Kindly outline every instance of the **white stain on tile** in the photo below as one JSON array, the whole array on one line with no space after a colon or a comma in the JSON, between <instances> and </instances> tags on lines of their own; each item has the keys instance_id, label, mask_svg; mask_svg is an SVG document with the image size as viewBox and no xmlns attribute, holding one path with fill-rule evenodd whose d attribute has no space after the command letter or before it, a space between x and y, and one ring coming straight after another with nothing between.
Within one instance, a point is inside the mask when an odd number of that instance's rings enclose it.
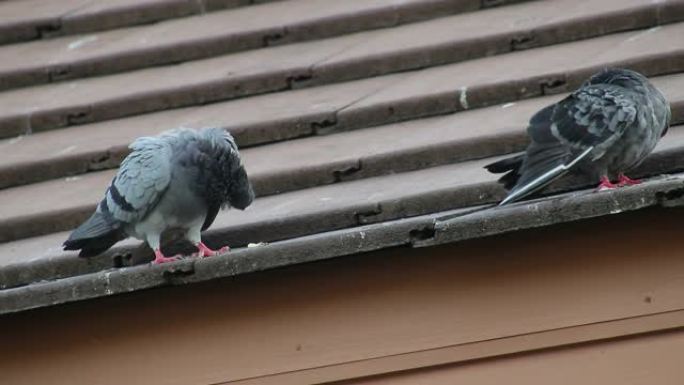
<instances>
[{"instance_id":1,"label":"white stain on tile","mask_svg":"<svg viewBox=\"0 0 684 385\"><path fill-rule=\"evenodd\" d=\"M55 155L63 155L74 151L77 147L76 145L71 145L55 153Z\"/></svg>"},{"instance_id":2,"label":"white stain on tile","mask_svg":"<svg viewBox=\"0 0 684 385\"><path fill-rule=\"evenodd\" d=\"M105 280L105 294L107 295L111 295L113 292L111 288L111 272L107 272L104 276Z\"/></svg>"},{"instance_id":3,"label":"white stain on tile","mask_svg":"<svg viewBox=\"0 0 684 385\"><path fill-rule=\"evenodd\" d=\"M647 35L655 32L661 29L661 26L657 26L638 33L625 40L625 42L632 42L637 40Z\"/></svg>"},{"instance_id":4,"label":"white stain on tile","mask_svg":"<svg viewBox=\"0 0 684 385\"><path fill-rule=\"evenodd\" d=\"M70 43L69 44L67 48L69 49L67 50L75 50L81 47L92 43L98 40L98 37L95 35L91 35L74 41Z\"/></svg>"},{"instance_id":5,"label":"white stain on tile","mask_svg":"<svg viewBox=\"0 0 684 385\"><path fill-rule=\"evenodd\" d=\"M1 141L0 142L0 146L5 145L12 145L21 141L26 136L24 135L20 135L13 138L7 140Z\"/></svg>"},{"instance_id":6,"label":"white stain on tile","mask_svg":"<svg viewBox=\"0 0 684 385\"><path fill-rule=\"evenodd\" d=\"M468 87L464 86L459 89L460 93L459 101L461 105L464 109L468 109L469 108L467 98L467 88Z\"/></svg>"},{"instance_id":7,"label":"white stain on tile","mask_svg":"<svg viewBox=\"0 0 684 385\"><path fill-rule=\"evenodd\" d=\"M517 103L511 102L509 103L507 103L501 106L501 108L505 109L511 107L515 105Z\"/></svg>"},{"instance_id":8,"label":"white stain on tile","mask_svg":"<svg viewBox=\"0 0 684 385\"><path fill-rule=\"evenodd\" d=\"M249 248L251 248L267 246L269 244L266 242L259 242L257 243L250 243L246 246Z\"/></svg>"}]
</instances>

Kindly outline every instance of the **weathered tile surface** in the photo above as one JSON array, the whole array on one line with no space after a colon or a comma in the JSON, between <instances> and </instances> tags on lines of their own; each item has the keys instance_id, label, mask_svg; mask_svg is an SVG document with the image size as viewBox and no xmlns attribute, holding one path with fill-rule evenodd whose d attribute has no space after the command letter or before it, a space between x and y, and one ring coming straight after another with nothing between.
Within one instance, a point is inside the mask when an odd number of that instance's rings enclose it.
<instances>
[{"instance_id":1,"label":"weathered tile surface","mask_svg":"<svg viewBox=\"0 0 684 385\"><path fill-rule=\"evenodd\" d=\"M0 180L0 288L24 286L41 290L33 281L60 279L56 283L86 282L104 268L129 262L111 255L130 253L145 262L136 240L119 243L113 252L87 261L60 250L59 244L98 202L133 138L180 126L219 126L232 131L241 145L245 162L260 198L246 211L223 211L205 237L210 244L244 245L250 242L274 242L274 251L338 244L337 255L391 246L459 240L447 231L452 221L433 227L446 210L476 210L499 199L504 192L481 166L500 156L525 148L525 123L536 110L563 97L592 72L606 66L626 66L647 73L671 101L675 126L633 176L651 176L684 171L684 34L684 1L608 0L504 2L502 7L479 9L491 3L468 0L366 0L360 1L284 0L258 4L244 0L160 0L100 2L27 0L0 3L0 31L11 31L0 50ZM631 210L665 202L655 199L676 184L676 179L656 178L645 186L615 193ZM595 181L567 180L551 187L550 193L591 185ZM603 201L582 192L577 201ZM237 251L239 258L262 252ZM309 260L331 257L324 251ZM362 232L373 241L356 240ZM141 266L144 276L157 274ZM73 300L62 298L42 305Z\"/></svg>"}]
</instances>

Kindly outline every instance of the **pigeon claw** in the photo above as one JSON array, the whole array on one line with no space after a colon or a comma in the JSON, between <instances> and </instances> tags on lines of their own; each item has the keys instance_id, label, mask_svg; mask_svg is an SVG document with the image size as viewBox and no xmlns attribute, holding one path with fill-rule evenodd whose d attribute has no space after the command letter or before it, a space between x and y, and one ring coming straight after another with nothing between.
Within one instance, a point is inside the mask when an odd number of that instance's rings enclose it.
<instances>
[{"instance_id":1,"label":"pigeon claw","mask_svg":"<svg viewBox=\"0 0 684 385\"><path fill-rule=\"evenodd\" d=\"M628 177L621 173L620 173L618 177L618 181L617 185L621 187L625 186L641 184L643 182L640 180L636 179L632 179Z\"/></svg>"},{"instance_id":2,"label":"pigeon claw","mask_svg":"<svg viewBox=\"0 0 684 385\"><path fill-rule=\"evenodd\" d=\"M161 250L158 249L154 251L155 257L154 261L151 262L154 264L160 264L169 262L178 261L180 258L178 256L170 257L166 257L162 254Z\"/></svg>"},{"instance_id":3,"label":"pigeon claw","mask_svg":"<svg viewBox=\"0 0 684 385\"><path fill-rule=\"evenodd\" d=\"M619 185L614 184L605 176L604 176L600 178L600 182L598 186L597 187L597 192L609 190L619 187Z\"/></svg>"},{"instance_id":4,"label":"pigeon claw","mask_svg":"<svg viewBox=\"0 0 684 385\"><path fill-rule=\"evenodd\" d=\"M201 258L204 257L214 256L220 254L221 254L231 250L230 249L227 245L217 250L213 250L207 246L202 242L200 242L195 246L199 249L198 250L197 256Z\"/></svg>"}]
</instances>

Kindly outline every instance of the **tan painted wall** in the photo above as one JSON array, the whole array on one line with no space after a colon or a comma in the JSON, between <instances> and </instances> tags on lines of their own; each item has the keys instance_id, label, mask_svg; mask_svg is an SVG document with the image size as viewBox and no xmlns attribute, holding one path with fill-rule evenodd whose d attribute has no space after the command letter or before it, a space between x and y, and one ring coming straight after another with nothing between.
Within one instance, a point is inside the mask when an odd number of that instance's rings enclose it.
<instances>
[{"instance_id":1,"label":"tan painted wall","mask_svg":"<svg viewBox=\"0 0 684 385\"><path fill-rule=\"evenodd\" d=\"M498 385L505 384L552 385L642 385L647 384L670 385L681 385L684 381L684 368L681 363L684 352L684 331L639 336L640 337L533 353L500 359L486 360L470 364L453 365L385 376L367 380L356 380L344 383L359 385L428 385L445 384Z\"/></svg>"},{"instance_id":2,"label":"tan painted wall","mask_svg":"<svg viewBox=\"0 0 684 385\"><path fill-rule=\"evenodd\" d=\"M29 312L0 318L0 366L3 384L215 384L229 382L287 385L322 382L456 362L684 326L684 240L681 229L681 209L630 214L427 249L397 249L191 286L160 289Z\"/></svg>"}]
</instances>

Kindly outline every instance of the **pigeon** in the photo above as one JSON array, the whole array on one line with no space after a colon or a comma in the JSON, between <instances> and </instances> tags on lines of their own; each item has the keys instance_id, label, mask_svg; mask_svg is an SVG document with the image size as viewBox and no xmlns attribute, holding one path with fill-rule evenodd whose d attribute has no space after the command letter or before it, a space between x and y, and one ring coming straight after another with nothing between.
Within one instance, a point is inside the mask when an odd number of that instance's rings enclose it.
<instances>
[{"instance_id":1,"label":"pigeon","mask_svg":"<svg viewBox=\"0 0 684 385\"><path fill-rule=\"evenodd\" d=\"M499 205L517 201L538 191L568 172L591 177L599 180L598 191L641 183L628 177L624 173L640 164L652 151L661 137L665 135L670 123L671 113L669 104L661 92L652 85L645 76L633 70L610 68L594 74L575 91L564 99L537 112L530 120L527 130L530 142L525 152L484 166L491 173L506 173L499 180L508 191L508 195ZM610 181L618 179L616 185Z\"/></svg>"},{"instance_id":2,"label":"pigeon","mask_svg":"<svg viewBox=\"0 0 684 385\"><path fill-rule=\"evenodd\" d=\"M217 251L209 248L201 240L201 232L211 226L221 208L232 207L244 210L252 203L255 195L240 157L236 143L229 133L219 128L208 128L197 130L182 128L166 132L154 137L142 137L135 140L129 147L132 151L123 161L100 203L91 217L73 231L63 245L65 250L80 250L79 257L89 257L101 254L119 241L131 236L146 242L155 253L154 263L161 263L177 260L179 256L166 258L160 248L161 236L167 232L181 232L182 237L196 246L200 257L211 256L229 250L226 246Z\"/></svg>"}]
</instances>

